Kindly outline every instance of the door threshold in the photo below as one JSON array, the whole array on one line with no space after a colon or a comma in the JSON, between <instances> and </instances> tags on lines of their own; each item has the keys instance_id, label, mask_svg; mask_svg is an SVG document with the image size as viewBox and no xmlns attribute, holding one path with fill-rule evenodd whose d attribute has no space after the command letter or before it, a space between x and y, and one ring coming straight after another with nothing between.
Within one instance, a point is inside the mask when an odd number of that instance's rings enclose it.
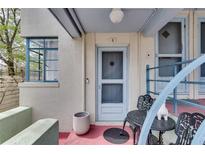
<instances>
[{"instance_id":1,"label":"door threshold","mask_svg":"<svg viewBox=\"0 0 205 154\"><path fill-rule=\"evenodd\" d=\"M92 124L97 125L102 126L100 125L106 126L104 125L113 126L123 126L123 121L121 122L108 122L110 121L106 122L102 122L98 121L99 122L95 122Z\"/></svg>"}]
</instances>

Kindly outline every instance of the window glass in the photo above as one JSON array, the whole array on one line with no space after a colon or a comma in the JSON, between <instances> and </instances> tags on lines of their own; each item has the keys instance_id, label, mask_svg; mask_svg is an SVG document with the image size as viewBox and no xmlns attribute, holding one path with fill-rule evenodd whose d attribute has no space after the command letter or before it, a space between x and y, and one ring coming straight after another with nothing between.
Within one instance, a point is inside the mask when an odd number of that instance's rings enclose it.
<instances>
[{"instance_id":1,"label":"window glass","mask_svg":"<svg viewBox=\"0 0 205 154\"><path fill-rule=\"evenodd\" d=\"M205 54L205 22L201 22L201 44L200 42L201 46L201 54ZM205 64L202 64L200 68L201 68L200 71L201 69L200 75L201 77L205 77Z\"/></svg>"},{"instance_id":2,"label":"window glass","mask_svg":"<svg viewBox=\"0 0 205 154\"><path fill-rule=\"evenodd\" d=\"M183 57L182 52L182 30L181 22L169 22L159 31L158 35L159 45L158 57L158 65L161 66L165 65L169 65L173 64L177 62L181 62ZM174 67L163 67L159 69L158 74L159 77L173 77L174 75ZM177 71L178 73L181 69L181 65L178 65L177 67Z\"/></svg>"},{"instance_id":3,"label":"window glass","mask_svg":"<svg viewBox=\"0 0 205 154\"><path fill-rule=\"evenodd\" d=\"M45 55L46 53L46 60L57 60L58 58L58 54L57 50L46 50Z\"/></svg>"},{"instance_id":4,"label":"window glass","mask_svg":"<svg viewBox=\"0 0 205 154\"><path fill-rule=\"evenodd\" d=\"M168 65L174 64L174 63L182 61L181 60L181 58L169 57L160 57L159 60L159 66ZM174 67L163 67L159 69L159 76L161 77L165 77L174 76ZM177 74L181 69L181 65L177 65Z\"/></svg>"},{"instance_id":5,"label":"window glass","mask_svg":"<svg viewBox=\"0 0 205 154\"><path fill-rule=\"evenodd\" d=\"M201 22L201 53L204 54L205 52L205 22Z\"/></svg>"},{"instance_id":6,"label":"window glass","mask_svg":"<svg viewBox=\"0 0 205 154\"><path fill-rule=\"evenodd\" d=\"M181 23L179 22L170 22L162 28L159 32L159 53L162 54L180 54L182 53L182 49L181 34Z\"/></svg>"},{"instance_id":7,"label":"window glass","mask_svg":"<svg viewBox=\"0 0 205 154\"><path fill-rule=\"evenodd\" d=\"M46 39L45 42L45 48L58 48L58 40L56 39Z\"/></svg>"},{"instance_id":8,"label":"window glass","mask_svg":"<svg viewBox=\"0 0 205 154\"><path fill-rule=\"evenodd\" d=\"M123 101L123 85L121 84L102 84L102 103L122 103Z\"/></svg>"},{"instance_id":9,"label":"window glass","mask_svg":"<svg viewBox=\"0 0 205 154\"><path fill-rule=\"evenodd\" d=\"M201 75L200 73L201 77L205 77L205 63L201 65Z\"/></svg>"},{"instance_id":10,"label":"window glass","mask_svg":"<svg viewBox=\"0 0 205 154\"><path fill-rule=\"evenodd\" d=\"M103 52L102 55L102 79L122 79L123 77L123 53L121 52Z\"/></svg>"},{"instance_id":11,"label":"window glass","mask_svg":"<svg viewBox=\"0 0 205 154\"><path fill-rule=\"evenodd\" d=\"M44 39L30 39L29 49L30 48L44 48Z\"/></svg>"}]
</instances>

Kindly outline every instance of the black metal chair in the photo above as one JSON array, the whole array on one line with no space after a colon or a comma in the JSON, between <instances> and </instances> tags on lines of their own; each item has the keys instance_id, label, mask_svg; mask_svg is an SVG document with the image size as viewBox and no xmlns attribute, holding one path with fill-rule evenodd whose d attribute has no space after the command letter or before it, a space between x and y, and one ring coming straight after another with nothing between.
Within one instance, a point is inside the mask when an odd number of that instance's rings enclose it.
<instances>
[{"instance_id":1,"label":"black metal chair","mask_svg":"<svg viewBox=\"0 0 205 154\"><path fill-rule=\"evenodd\" d=\"M175 144L171 143L171 145L190 145L197 130L200 126L200 125L203 121L205 118L205 116L203 114L199 113L192 113L184 112L180 114L178 118L177 123L175 130L176 136L177 134L177 139Z\"/></svg>"},{"instance_id":2,"label":"black metal chair","mask_svg":"<svg viewBox=\"0 0 205 154\"><path fill-rule=\"evenodd\" d=\"M154 100L150 95L146 94L147 95L142 95L138 97L137 108L139 110L148 111L151 107L154 101ZM135 144L136 136L136 132L139 131L140 131L140 126L135 125L132 121L133 120L126 117L123 124L123 131L122 130L121 135L123 135L123 133L126 123L127 121L130 125L130 127L132 131L133 135L133 144Z\"/></svg>"}]
</instances>

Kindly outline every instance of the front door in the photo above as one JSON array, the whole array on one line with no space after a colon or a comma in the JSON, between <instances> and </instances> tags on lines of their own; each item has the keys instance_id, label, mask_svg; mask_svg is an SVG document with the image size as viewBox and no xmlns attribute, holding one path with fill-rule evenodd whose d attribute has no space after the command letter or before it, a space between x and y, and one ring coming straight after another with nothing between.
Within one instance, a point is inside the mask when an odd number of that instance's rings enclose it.
<instances>
[{"instance_id":1,"label":"front door","mask_svg":"<svg viewBox=\"0 0 205 154\"><path fill-rule=\"evenodd\" d=\"M98 55L98 67L97 76L98 80L97 89L98 94L97 105L97 113L98 113L97 117L98 121L120 121L124 120L125 117L127 112L126 89L126 85L127 79L126 74L127 65L126 67L127 48L118 47L108 48L107 48L102 47L97 49Z\"/></svg>"}]
</instances>

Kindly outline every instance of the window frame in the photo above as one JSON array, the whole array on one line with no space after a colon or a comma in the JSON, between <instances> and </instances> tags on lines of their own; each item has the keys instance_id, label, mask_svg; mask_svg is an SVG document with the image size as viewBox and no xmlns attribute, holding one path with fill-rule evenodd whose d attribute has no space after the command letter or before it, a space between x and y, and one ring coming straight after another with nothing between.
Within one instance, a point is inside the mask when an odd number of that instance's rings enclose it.
<instances>
[{"instance_id":1,"label":"window frame","mask_svg":"<svg viewBox=\"0 0 205 154\"><path fill-rule=\"evenodd\" d=\"M198 19L199 25L199 37L198 35L199 39L199 56L201 56L205 54L205 53L200 52L202 51L201 46L201 23L205 23L205 18L200 18ZM205 77L202 77L201 74L201 68L200 66L199 73L199 78L205 80Z\"/></svg>"},{"instance_id":2,"label":"window frame","mask_svg":"<svg viewBox=\"0 0 205 154\"><path fill-rule=\"evenodd\" d=\"M197 19L198 23L197 21L198 27L197 26L198 30L198 56L201 56L205 54L205 53L201 53L201 49L202 51L201 46L201 23L204 22L205 24L205 17L198 17L198 21ZM205 93L205 88L203 86L205 85L197 85L198 93L198 95L204 95ZM201 65L197 70L198 73L197 74L198 77L197 77L199 81L205 81L205 77L201 77Z\"/></svg>"},{"instance_id":3,"label":"window frame","mask_svg":"<svg viewBox=\"0 0 205 154\"><path fill-rule=\"evenodd\" d=\"M59 60L59 58L55 58L49 59L46 58L46 53L49 52L57 52L58 55L58 45L56 49L56 47L46 47L45 43L46 41L46 39L57 39L57 44L58 42L58 37L27 37L26 40L26 81L29 82L58 82L58 78L57 80L47 80L46 77L46 72L51 71L55 72L59 72L59 70L58 69L54 70L47 70L46 67L46 61L53 61L58 62ZM32 62L30 56L31 58L30 54L31 52L35 53L34 50L39 50L40 53L40 50L43 51L43 60L40 59L37 63L36 61L36 63L40 64L40 61L43 61L43 66L42 70L36 70L38 71L33 70L33 72L42 72L43 74L43 79L40 79L40 75L38 80L31 80L30 77L31 70L30 69L30 63ZM41 48L30 47L31 43L31 40L37 40L39 39L43 40L44 44L43 43L43 48L39 47Z\"/></svg>"}]
</instances>

